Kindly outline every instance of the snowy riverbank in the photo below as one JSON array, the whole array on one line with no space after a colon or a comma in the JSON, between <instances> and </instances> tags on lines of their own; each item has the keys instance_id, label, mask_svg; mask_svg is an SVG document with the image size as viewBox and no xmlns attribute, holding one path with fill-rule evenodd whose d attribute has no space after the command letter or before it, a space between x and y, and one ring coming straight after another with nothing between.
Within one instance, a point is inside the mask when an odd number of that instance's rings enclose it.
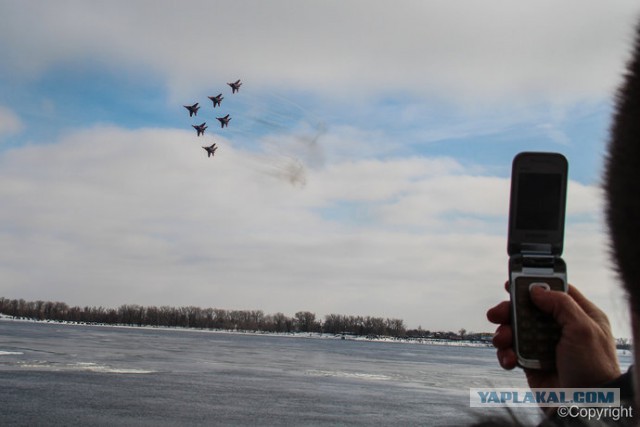
<instances>
[{"instance_id":1,"label":"snowy riverbank","mask_svg":"<svg viewBox=\"0 0 640 427\"><path fill-rule=\"evenodd\" d=\"M361 336L346 334L331 334L315 332L276 332L254 331L235 330L207 329L176 327L144 326L114 324L94 323L42 320L14 317L0 314L0 321L19 322L27 322L62 325L76 325L96 327L123 328L150 329L158 329L174 331L186 331L221 334L257 335L314 339L342 340L376 342L427 345L450 346L479 347L491 347L491 341L452 340L437 338L399 338L384 336Z\"/></svg>"}]
</instances>

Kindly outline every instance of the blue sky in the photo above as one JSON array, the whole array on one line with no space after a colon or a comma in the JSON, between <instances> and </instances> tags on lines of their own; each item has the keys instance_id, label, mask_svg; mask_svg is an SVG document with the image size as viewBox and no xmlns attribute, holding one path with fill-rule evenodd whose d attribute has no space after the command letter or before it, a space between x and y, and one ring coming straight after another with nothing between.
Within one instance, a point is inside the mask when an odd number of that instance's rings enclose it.
<instances>
[{"instance_id":1,"label":"blue sky","mask_svg":"<svg viewBox=\"0 0 640 427\"><path fill-rule=\"evenodd\" d=\"M294 314L297 310L403 318L410 328L485 331L494 329L483 317L487 308L503 298L502 283L506 277L506 222L511 158L520 151L560 151L569 158L571 179L565 252L571 281L609 312L617 335L628 335L624 306L607 253L599 183L614 92L622 73L639 8L633 1L588 6L578 2L454 2L409 1L390 9L389 1L319 2L181 2L15 2L0 1L7 24L0 33L0 173L2 199L0 260L0 295L13 298L62 300L77 305L195 305ZM183 104L201 103L198 118L189 118ZM217 113L232 115L229 128L219 129ZM207 96L223 93L222 106L214 111ZM220 147L212 160L200 147L214 142ZM210 127L199 139L191 125L206 121ZM241 78L245 84L233 96L226 83Z\"/></svg>"},{"instance_id":2,"label":"blue sky","mask_svg":"<svg viewBox=\"0 0 640 427\"><path fill-rule=\"evenodd\" d=\"M225 131L250 148L256 139L279 129L293 129L306 126L309 133L336 126L354 126L390 138L373 157L420 155L453 157L463 163L480 163L493 168L503 177L509 174L508 163L516 152L532 149L543 151L561 151L572 159L572 178L586 184L596 182L600 176L599 163L610 117L611 99L558 107L543 104L529 106L524 117L502 105L480 111L460 111L458 105L451 105L441 99L416 99L409 93L377 98L375 93L364 105L343 100L333 103L331 99L322 99L319 93L281 90L273 92L245 84L242 95L231 96L223 78L217 78L218 83L202 96L184 98L184 104L201 102L201 119L186 120L181 105L172 101L162 82L141 73L122 73L93 64L66 64L53 68L44 75L24 81L13 76L6 79L9 83L1 96L3 105L10 106L26 125L20 134L6 137L2 149L28 141L46 142L71 129L111 124L130 129L150 127L182 128L208 119L210 132L218 128L208 96L223 93L226 99L224 112L232 114L234 126Z\"/></svg>"}]
</instances>

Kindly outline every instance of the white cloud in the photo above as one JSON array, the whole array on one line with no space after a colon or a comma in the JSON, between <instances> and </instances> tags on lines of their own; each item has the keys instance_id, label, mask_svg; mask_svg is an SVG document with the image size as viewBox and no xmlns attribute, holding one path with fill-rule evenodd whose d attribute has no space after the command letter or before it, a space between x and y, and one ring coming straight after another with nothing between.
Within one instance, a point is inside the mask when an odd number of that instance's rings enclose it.
<instances>
[{"instance_id":1,"label":"white cloud","mask_svg":"<svg viewBox=\"0 0 640 427\"><path fill-rule=\"evenodd\" d=\"M427 218L431 218L437 221L434 225L441 226L442 219L446 222L452 221L451 215L462 214L471 217L484 216L505 218L508 211L508 197L509 181L505 179L489 177L445 174L420 181L414 184L412 189L399 198L398 202L387 206L382 210L382 214L390 221L399 224L424 225Z\"/></svg>"},{"instance_id":2,"label":"white cloud","mask_svg":"<svg viewBox=\"0 0 640 427\"><path fill-rule=\"evenodd\" d=\"M124 303L215 306L225 308L259 308L268 312L310 310L321 316L333 312L404 318L411 326L438 329L492 330L483 317L487 308L506 296L501 286L506 274L506 231L495 227L505 218L507 182L499 177L467 175L458 163L448 158L414 158L382 161L346 159L334 155L332 144L322 147L333 162L306 168L306 187L297 186L265 172L264 166L281 160L267 151L259 158L219 137L217 156L208 159L201 147L206 140L186 131L149 129L128 131L113 127L98 127L65 135L54 144L25 146L6 151L0 158L1 235L0 262L4 297L63 300L71 304L113 306ZM588 221L567 232L567 254L571 276L586 286L601 305L612 306L607 291L613 287L602 252L602 233L596 222ZM594 208L588 202L596 193L579 186L575 213ZM470 221L464 230L457 225Z\"/></svg>"},{"instance_id":3,"label":"white cloud","mask_svg":"<svg viewBox=\"0 0 640 427\"><path fill-rule=\"evenodd\" d=\"M604 212L603 191L600 187L581 184L575 181L570 180L567 189L567 214L569 217L573 215L576 216L586 214L600 217L601 212Z\"/></svg>"},{"instance_id":4,"label":"white cloud","mask_svg":"<svg viewBox=\"0 0 640 427\"><path fill-rule=\"evenodd\" d=\"M488 307L507 297L502 288L506 274L507 165L464 165L449 157L413 157L414 145L506 135L510 129L540 131L554 141L575 146L568 123L608 97L619 76L640 7L632 0L609 3L546 0L524 4L502 0L454 2L414 1L293 2L289 1L120 1L102 2L26 0L2 4L4 22L0 29L0 72L10 88L24 79L47 79L47 71L77 67L79 74L96 66L133 80L141 75L163 80L176 104L235 78L243 78L244 128L228 129L238 140L215 137L221 149L210 160L200 146L210 144L210 136L196 139L191 131L151 129L129 131L116 127L94 127L0 152L0 217L2 297L61 300L80 305L158 304L253 308L292 314L297 310L402 317L412 326L437 329L493 330L483 316ZM597 188L570 181L565 252L570 280L610 314L617 334L629 336L621 298L609 267L601 216L602 195ZM20 110L34 119L51 118L63 109L65 98L49 92ZM0 137L21 131L23 123L12 110L0 106ZM290 100L309 95L325 111L313 113ZM274 132L260 141L247 122Z\"/></svg>"},{"instance_id":5,"label":"white cloud","mask_svg":"<svg viewBox=\"0 0 640 427\"><path fill-rule=\"evenodd\" d=\"M62 62L81 63L90 56L106 67L129 67L164 76L178 98L233 78L242 78L255 87L291 87L350 97L354 94L404 92L486 103L492 98L507 99L513 104L523 97L564 100L607 96L617 82L639 8L633 0L609 4L577 1L516 3L500 0L455 3L412 1L392 5L389 1L374 1L298 3L284 0L271 2L195 1L182 2L154 1L88 3L73 0L62 2L16 2L3 5L6 24L0 30L0 48L5 64L18 73L36 75Z\"/></svg>"}]
</instances>

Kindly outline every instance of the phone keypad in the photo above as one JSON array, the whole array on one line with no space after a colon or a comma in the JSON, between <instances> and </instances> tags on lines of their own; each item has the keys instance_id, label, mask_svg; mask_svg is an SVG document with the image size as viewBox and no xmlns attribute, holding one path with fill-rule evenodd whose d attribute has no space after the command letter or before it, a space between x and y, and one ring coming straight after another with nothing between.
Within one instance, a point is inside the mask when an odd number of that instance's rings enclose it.
<instances>
[{"instance_id":1,"label":"phone keypad","mask_svg":"<svg viewBox=\"0 0 640 427\"><path fill-rule=\"evenodd\" d=\"M557 278L549 278L545 279L526 277L518 277L512 286L516 286L515 298L516 310L516 339L517 351L522 358L532 360L541 360L545 365L553 364L555 360L555 348L560 338L561 329L551 316L540 311L532 302L529 289L531 284L542 282L548 284L551 290L564 290L564 282Z\"/></svg>"}]
</instances>

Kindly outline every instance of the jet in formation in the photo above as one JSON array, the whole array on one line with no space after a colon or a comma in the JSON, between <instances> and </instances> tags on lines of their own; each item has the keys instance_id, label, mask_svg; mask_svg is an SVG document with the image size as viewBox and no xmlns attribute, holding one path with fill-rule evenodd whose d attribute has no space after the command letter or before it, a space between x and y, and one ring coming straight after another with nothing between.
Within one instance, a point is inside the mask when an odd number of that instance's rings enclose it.
<instances>
[{"instance_id":1,"label":"jet in formation","mask_svg":"<svg viewBox=\"0 0 640 427\"><path fill-rule=\"evenodd\" d=\"M190 117L197 115L197 111L199 110L199 103L196 103L190 106L185 105L184 107L189 111Z\"/></svg>"},{"instance_id":2,"label":"jet in formation","mask_svg":"<svg viewBox=\"0 0 640 427\"><path fill-rule=\"evenodd\" d=\"M221 124L221 128L228 127L228 123L231 119L229 116L229 114L225 115L227 116L217 118L218 122L219 120Z\"/></svg>"},{"instance_id":3,"label":"jet in formation","mask_svg":"<svg viewBox=\"0 0 640 427\"><path fill-rule=\"evenodd\" d=\"M189 112L189 117L197 116L198 110L200 109L199 102L192 105L183 105ZM221 106L221 102L224 98L221 93L215 96L207 96L213 103L213 108L219 107ZM205 131L208 127L205 121L199 125L191 125L197 131L197 137L204 135ZM215 143L210 146L203 146L202 148L206 150L208 157L214 156L218 146ZM236 82L226 83L232 88L232 94L238 93L242 83L239 78ZM222 128L228 127L228 124L231 119L230 114L223 117L217 117L217 119L220 123Z\"/></svg>"},{"instance_id":4,"label":"jet in formation","mask_svg":"<svg viewBox=\"0 0 640 427\"><path fill-rule=\"evenodd\" d=\"M203 135L208 126L206 126L206 122L201 123L203 124L197 125L192 125L193 128L196 129L197 133L197 136Z\"/></svg>"},{"instance_id":5,"label":"jet in formation","mask_svg":"<svg viewBox=\"0 0 640 427\"><path fill-rule=\"evenodd\" d=\"M205 146L201 147L206 150L208 155L208 157L210 157L214 155L217 148L216 143L214 143L210 146L209 147Z\"/></svg>"},{"instance_id":6,"label":"jet in formation","mask_svg":"<svg viewBox=\"0 0 640 427\"><path fill-rule=\"evenodd\" d=\"M212 96L208 96L208 97L213 103L213 107L219 106L221 105L221 101L225 98L221 95L223 94L218 94L218 95L214 97Z\"/></svg>"},{"instance_id":7,"label":"jet in formation","mask_svg":"<svg viewBox=\"0 0 640 427\"><path fill-rule=\"evenodd\" d=\"M242 84L240 79L235 82L230 83L226 83L232 88L232 94L233 94L239 91L239 89Z\"/></svg>"}]
</instances>

